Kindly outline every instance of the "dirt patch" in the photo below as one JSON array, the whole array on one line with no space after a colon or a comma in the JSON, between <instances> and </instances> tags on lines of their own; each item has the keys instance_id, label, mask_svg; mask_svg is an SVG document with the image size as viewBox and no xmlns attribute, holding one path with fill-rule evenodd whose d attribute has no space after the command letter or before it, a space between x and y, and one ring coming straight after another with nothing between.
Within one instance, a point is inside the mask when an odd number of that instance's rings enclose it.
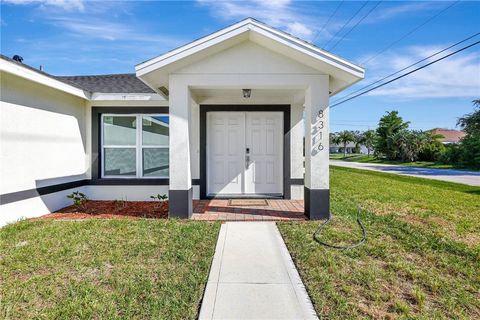
<instances>
[{"instance_id":1,"label":"dirt patch","mask_svg":"<svg viewBox=\"0 0 480 320\"><path fill-rule=\"evenodd\" d=\"M80 208L72 205L59 210L53 213L36 218L31 219L34 220L51 219L60 220L69 220L90 219L94 218L101 219L106 219L129 218L133 219L137 218L168 219L168 201L163 202L143 201L106 201L90 200Z\"/></svg>"}]
</instances>

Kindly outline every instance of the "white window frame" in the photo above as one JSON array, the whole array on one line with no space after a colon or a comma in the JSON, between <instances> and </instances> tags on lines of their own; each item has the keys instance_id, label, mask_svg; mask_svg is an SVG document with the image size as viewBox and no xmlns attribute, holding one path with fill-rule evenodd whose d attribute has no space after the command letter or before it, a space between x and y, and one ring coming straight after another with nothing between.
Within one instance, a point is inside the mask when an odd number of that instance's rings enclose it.
<instances>
[{"instance_id":1,"label":"white window frame","mask_svg":"<svg viewBox=\"0 0 480 320\"><path fill-rule=\"evenodd\" d=\"M122 114L108 113L101 115L101 128L100 133L101 137L100 141L101 163L101 178L128 179L168 179L168 176L143 176L143 148L165 148L169 149L169 144L161 145L143 145L143 116L164 116L169 117L169 114L161 113ZM110 117L136 117L136 140L135 145L104 145L104 117ZM131 175L127 176L121 175L105 175L105 148L131 149L135 149L136 159L136 175Z\"/></svg>"}]
</instances>

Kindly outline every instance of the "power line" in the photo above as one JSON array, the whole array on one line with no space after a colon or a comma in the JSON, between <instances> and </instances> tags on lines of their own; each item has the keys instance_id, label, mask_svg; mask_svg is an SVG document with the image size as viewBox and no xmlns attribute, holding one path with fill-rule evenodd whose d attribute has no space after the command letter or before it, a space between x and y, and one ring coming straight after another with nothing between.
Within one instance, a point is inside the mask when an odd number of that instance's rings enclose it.
<instances>
[{"instance_id":1,"label":"power line","mask_svg":"<svg viewBox=\"0 0 480 320\"><path fill-rule=\"evenodd\" d=\"M361 63L363 65L369 62L380 55L381 54L388 50L396 44L412 34L425 25L452 7L457 4L460 0L456 1L440 11L436 14L417 26L408 32L398 39L394 41L387 46L379 52L374 56L368 59Z\"/></svg>"},{"instance_id":2,"label":"power line","mask_svg":"<svg viewBox=\"0 0 480 320\"><path fill-rule=\"evenodd\" d=\"M351 32L366 18L379 6L382 1L378 1L376 5L375 5L353 26L338 40L337 41L329 50L332 50Z\"/></svg>"},{"instance_id":3,"label":"power line","mask_svg":"<svg viewBox=\"0 0 480 320\"><path fill-rule=\"evenodd\" d=\"M333 103L344 99L356 93L374 85L395 75L412 67L433 57L450 49L479 35L480 35L480 32L479 32L460 41L453 44L448 47L434 53L420 60L401 69L378 80L369 84L369 85L365 86L342 97L337 99Z\"/></svg>"},{"instance_id":4,"label":"power line","mask_svg":"<svg viewBox=\"0 0 480 320\"><path fill-rule=\"evenodd\" d=\"M365 1L363 4L350 18L341 28L341 29L334 34L335 35L331 37L323 47L323 48L327 48L326 47L332 40L333 39L350 23L353 18L357 16L360 11L368 4L368 1Z\"/></svg>"},{"instance_id":5,"label":"power line","mask_svg":"<svg viewBox=\"0 0 480 320\"><path fill-rule=\"evenodd\" d=\"M365 94L379 88L384 86L395 81L413 73L425 68L431 65L447 58L465 50L476 45L480 43L480 41L478 41L474 43L464 47L444 56L426 64L406 73L401 75L386 82L369 89L357 94L352 97L345 99L330 106L330 108L332 108L336 106L344 103Z\"/></svg>"},{"instance_id":6,"label":"power line","mask_svg":"<svg viewBox=\"0 0 480 320\"><path fill-rule=\"evenodd\" d=\"M344 0L342 0L331 15L330 16L323 26L319 32L318 30L315 36L312 41L313 44L317 38L325 28L331 20L333 18L344 2Z\"/></svg>"}]
</instances>

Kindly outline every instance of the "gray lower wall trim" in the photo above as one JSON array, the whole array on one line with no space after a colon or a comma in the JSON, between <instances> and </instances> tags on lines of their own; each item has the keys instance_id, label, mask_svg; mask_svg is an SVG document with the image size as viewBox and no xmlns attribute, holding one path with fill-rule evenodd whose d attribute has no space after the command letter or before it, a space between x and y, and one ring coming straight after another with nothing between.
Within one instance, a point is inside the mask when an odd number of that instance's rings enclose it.
<instances>
[{"instance_id":1,"label":"gray lower wall trim","mask_svg":"<svg viewBox=\"0 0 480 320\"><path fill-rule=\"evenodd\" d=\"M91 180L87 179L58 184L13 192L12 193L0 194L0 205L2 205L10 203L29 199L44 195L79 187L87 185L110 186L140 186L151 185L153 186L158 185L169 186L169 179L115 179L111 178L109 179L93 179ZM192 185L200 185L200 179L192 179Z\"/></svg>"},{"instance_id":2,"label":"gray lower wall trim","mask_svg":"<svg viewBox=\"0 0 480 320\"><path fill-rule=\"evenodd\" d=\"M99 179L101 176L101 139L100 135L101 129L101 124L100 119L101 115L105 113L120 114L143 113L147 114L150 113L169 113L169 107L101 107L97 107L93 106L91 113L91 138L92 138L91 142L92 148L91 152L92 170L92 179Z\"/></svg>"},{"instance_id":3,"label":"gray lower wall trim","mask_svg":"<svg viewBox=\"0 0 480 320\"><path fill-rule=\"evenodd\" d=\"M167 178L155 179L121 179L107 178L103 178L101 179L93 179L88 181L89 186L90 185L108 185L112 186L125 185L164 185L168 186L169 184L169 179Z\"/></svg>"},{"instance_id":4,"label":"gray lower wall trim","mask_svg":"<svg viewBox=\"0 0 480 320\"><path fill-rule=\"evenodd\" d=\"M192 188L186 190L169 190L169 218L174 218L187 219L191 218L193 211L192 197L193 193Z\"/></svg>"},{"instance_id":5,"label":"gray lower wall trim","mask_svg":"<svg viewBox=\"0 0 480 320\"><path fill-rule=\"evenodd\" d=\"M269 111L274 112L283 112L284 130L284 137L283 141L284 145L283 150L283 170L284 175L283 198L286 199L291 199L290 177L291 171L290 155L291 151L290 141L291 119L291 105L200 105L200 199L207 199L207 160L206 149L207 127L207 112L218 111L222 111L261 112Z\"/></svg>"},{"instance_id":6,"label":"gray lower wall trim","mask_svg":"<svg viewBox=\"0 0 480 320\"><path fill-rule=\"evenodd\" d=\"M304 185L304 179L302 178L291 178L289 182L290 185Z\"/></svg>"},{"instance_id":7,"label":"gray lower wall trim","mask_svg":"<svg viewBox=\"0 0 480 320\"><path fill-rule=\"evenodd\" d=\"M42 187L3 194L0 195L0 204L2 205L32 198L61 191L83 186L87 184L88 180L78 180L76 181L68 182L59 184Z\"/></svg>"},{"instance_id":8,"label":"gray lower wall trim","mask_svg":"<svg viewBox=\"0 0 480 320\"><path fill-rule=\"evenodd\" d=\"M330 194L329 189L309 189L308 187L304 187L304 206L305 214L310 220L326 219L330 218Z\"/></svg>"}]
</instances>

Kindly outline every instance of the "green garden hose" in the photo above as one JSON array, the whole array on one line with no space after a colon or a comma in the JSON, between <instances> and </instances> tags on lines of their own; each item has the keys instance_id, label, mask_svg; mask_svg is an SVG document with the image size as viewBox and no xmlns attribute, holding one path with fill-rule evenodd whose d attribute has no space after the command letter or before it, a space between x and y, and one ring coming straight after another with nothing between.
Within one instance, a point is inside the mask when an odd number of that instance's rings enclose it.
<instances>
[{"instance_id":1,"label":"green garden hose","mask_svg":"<svg viewBox=\"0 0 480 320\"><path fill-rule=\"evenodd\" d=\"M321 245L331 248L344 250L345 249L352 249L357 247L365 243L366 239L366 231L364 226L361 220L360 219L360 215L361 209L362 208L358 207L357 216L356 220L361 229L362 233L362 239L356 243L346 246L341 246L330 244L329 244L318 239L318 237L321 233L325 226L330 222L332 218L331 217L321 224L320 225L314 233L313 235L313 239L318 243Z\"/></svg>"}]
</instances>

